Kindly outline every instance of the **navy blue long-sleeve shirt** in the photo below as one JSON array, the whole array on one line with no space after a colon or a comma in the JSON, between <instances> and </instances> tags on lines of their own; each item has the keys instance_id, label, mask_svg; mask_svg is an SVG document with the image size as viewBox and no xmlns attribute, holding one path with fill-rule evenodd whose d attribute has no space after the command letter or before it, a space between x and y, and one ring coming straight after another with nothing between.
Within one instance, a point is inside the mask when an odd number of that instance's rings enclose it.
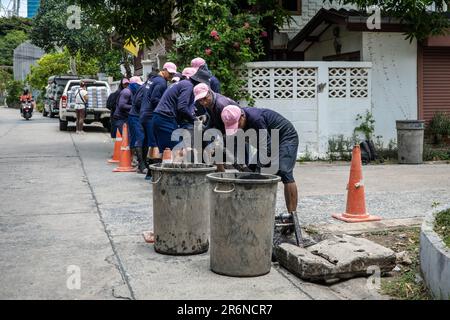
<instances>
[{"instance_id":1,"label":"navy blue long-sleeve shirt","mask_svg":"<svg viewBox=\"0 0 450 320\"><path fill-rule=\"evenodd\" d=\"M127 120L128 118L129 113L132 106L132 93L130 89L128 88L124 88L120 93L116 110L114 114L114 119L121 120Z\"/></svg>"},{"instance_id":2,"label":"navy blue long-sleeve shirt","mask_svg":"<svg viewBox=\"0 0 450 320\"><path fill-rule=\"evenodd\" d=\"M130 110L129 115L132 116L139 117L142 101L145 90L144 90L147 83L142 84L144 85L139 86L139 88L135 94L133 94L132 99L132 106Z\"/></svg>"},{"instance_id":3,"label":"navy blue long-sleeve shirt","mask_svg":"<svg viewBox=\"0 0 450 320\"><path fill-rule=\"evenodd\" d=\"M143 123L151 118L154 111L161 99L167 89L167 81L163 77L159 75L154 75L156 76L151 77L148 83L148 90L147 88L143 97L142 102L140 113L140 122Z\"/></svg>"},{"instance_id":4,"label":"navy blue long-sleeve shirt","mask_svg":"<svg viewBox=\"0 0 450 320\"><path fill-rule=\"evenodd\" d=\"M270 138L271 130L279 130L280 145L283 143L298 143L298 135L292 123L281 115L273 110L260 108L243 108L245 113L247 122L245 130L255 129L257 133L259 129L264 129L268 130L268 146L270 149Z\"/></svg>"},{"instance_id":5,"label":"navy blue long-sleeve shirt","mask_svg":"<svg viewBox=\"0 0 450 320\"><path fill-rule=\"evenodd\" d=\"M233 100L227 97L217 93L213 93L213 102L212 106L208 109L208 113L211 118L209 124L209 128L214 128L219 130L223 133L225 133L225 127L221 117L222 112L225 107L232 105L239 106L239 104Z\"/></svg>"},{"instance_id":6,"label":"navy blue long-sleeve shirt","mask_svg":"<svg viewBox=\"0 0 450 320\"><path fill-rule=\"evenodd\" d=\"M195 113L194 99L193 88L193 83L189 80L182 80L170 88L166 90L164 94L154 112L168 117L175 118L179 124L186 122L189 123L193 123L195 120L194 112Z\"/></svg>"},{"instance_id":7,"label":"navy blue long-sleeve shirt","mask_svg":"<svg viewBox=\"0 0 450 320\"><path fill-rule=\"evenodd\" d=\"M213 92L221 94L221 85L218 79L214 76L213 75L210 79L210 87Z\"/></svg>"}]
</instances>

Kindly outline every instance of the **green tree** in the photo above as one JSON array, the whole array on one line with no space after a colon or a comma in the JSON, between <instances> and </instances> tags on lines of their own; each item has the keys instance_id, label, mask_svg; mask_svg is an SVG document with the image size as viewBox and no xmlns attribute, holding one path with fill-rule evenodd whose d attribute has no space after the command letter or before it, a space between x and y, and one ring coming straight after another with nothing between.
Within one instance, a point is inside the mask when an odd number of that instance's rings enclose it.
<instances>
[{"instance_id":1,"label":"green tree","mask_svg":"<svg viewBox=\"0 0 450 320\"><path fill-rule=\"evenodd\" d=\"M4 18L0 18L0 65L4 67L9 65L12 69L13 63L13 53L14 49L22 43L28 40L28 34L31 28L31 20L23 18L15 17L8 18L2 17Z\"/></svg>"},{"instance_id":2,"label":"green tree","mask_svg":"<svg viewBox=\"0 0 450 320\"><path fill-rule=\"evenodd\" d=\"M352 4L356 5L360 8L364 8L372 6L378 6L381 10L383 15L398 18L408 26L407 37L411 42L414 39L421 40L434 35L442 35L447 33L450 26L450 21L448 17L443 11L444 7L448 0L362 0L324 0L324 2L346 4ZM436 10L432 12L429 10L430 6L434 6Z\"/></svg>"},{"instance_id":3,"label":"green tree","mask_svg":"<svg viewBox=\"0 0 450 320\"><path fill-rule=\"evenodd\" d=\"M123 47L126 41L130 39L135 43L146 44L150 44L156 39L162 36L171 34L174 30L175 24L172 23L172 16L176 8L179 12L183 12L184 4L196 2L193 0L186 0L182 1L176 0L168 0L164 1L156 0L147 0L143 1L137 0L102 0L98 1L84 0L77 0L81 7L92 19L97 24L112 35L111 39L118 46Z\"/></svg>"},{"instance_id":4,"label":"green tree","mask_svg":"<svg viewBox=\"0 0 450 320\"><path fill-rule=\"evenodd\" d=\"M246 97L246 92L241 89L245 82L239 79L239 71L245 63L257 60L264 55L264 43L268 41L269 34L280 25L288 22L288 15L279 8L267 6L265 1L242 1L238 3L232 0L214 1L200 0L185 5L184 9L191 13L187 16L179 16L178 24L183 29L174 51L169 54L169 58L182 66L187 66L193 58L198 56L203 57L207 60L209 68L222 82L225 95L238 99Z\"/></svg>"},{"instance_id":5,"label":"green tree","mask_svg":"<svg viewBox=\"0 0 450 320\"><path fill-rule=\"evenodd\" d=\"M1 17L0 20L0 37L4 36L10 32L15 30L22 31L28 34L30 32L32 24L32 20L27 18L17 17L11 17L9 18L5 17Z\"/></svg>"},{"instance_id":6,"label":"green tree","mask_svg":"<svg viewBox=\"0 0 450 320\"><path fill-rule=\"evenodd\" d=\"M44 90L47 85L48 78L55 75L62 75L67 74L70 69L70 54L67 49L59 53L46 54L38 61L36 66L31 66L31 71L26 80L32 88L42 91L42 94L45 94ZM74 57L78 67L79 71L81 75L89 76L96 75L99 70L98 67L98 61L94 58L84 59L80 52Z\"/></svg>"},{"instance_id":7,"label":"green tree","mask_svg":"<svg viewBox=\"0 0 450 320\"><path fill-rule=\"evenodd\" d=\"M0 20L0 67L1 65L0 74L0 99L2 104L9 84L13 78L13 57L14 49L22 43L28 40L28 33L31 28L31 21L30 19L15 17L7 18L3 16Z\"/></svg>"},{"instance_id":8,"label":"green tree","mask_svg":"<svg viewBox=\"0 0 450 320\"><path fill-rule=\"evenodd\" d=\"M147 45L151 45L155 39L169 35L174 31L174 24L172 18L174 12L182 10L184 3L192 2L195 0L168 0L164 1L156 0L148 0L144 1L134 0L102 0L98 1L82 0L76 0L83 10L99 28L109 35L110 46L109 49L114 49L120 52L120 60L123 64L127 72L127 76L131 76L130 59L129 53L122 48L129 42L142 46ZM112 65L106 61L102 64L108 68ZM118 74L117 68L115 68L114 74ZM118 56L118 52L113 54Z\"/></svg>"},{"instance_id":9,"label":"green tree","mask_svg":"<svg viewBox=\"0 0 450 320\"><path fill-rule=\"evenodd\" d=\"M68 28L67 23L72 13L67 13L67 8L71 5L75 4L75 1L69 0L47 0L42 3L34 20L30 36L33 43L42 48L49 53L56 51L59 48L66 48L70 55L70 69L73 74L77 74L76 58L78 53L87 58L94 57L103 54L107 48L108 42L107 37L97 24L92 22L87 14L81 13L81 29L72 28Z\"/></svg>"},{"instance_id":10,"label":"green tree","mask_svg":"<svg viewBox=\"0 0 450 320\"><path fill-rule=\"evenodd\" d=\"M28 36L24 31L18 30L12 30L2 37L0 37L0 65L13 66L13 59L14 49L27 40L28 40Z\"/></svg>"},{"instance_id":11,"label":"green tree","mask_svg":"<svg viewBox=\"0 0 450 320\"><path fill-rule=\"evenodd\" d=\"M98 60L99 70L114 78L115 79L120 79L123 77L121 71L120 66L120 62L122 59L123 55L121 50L116 49L112 49L107 52L99 57L98 56Z\"/></svg>"},{"instance_id":12,"label":"green tree","mask_svg":"<svg viewBox=\"0 0 450 320\"><path fill-rule=\"evenodd\" d=\"M10 70L4 69L0 69L0 104L2 105L4 102L4 98L6 94L7 84L11 81L13 80L13 76Z\"/></svg>"},{"instance_id":13,"label":"green tree","mask_svg":"<svg viewBox=\"0 0 450 320\"><path fill-rule=\"evenodd\" d=\"M8 107L18 107L20 102L20 96L21 96L23 92L24 86L23 82L19 81L15 81L13 80L8 82L7 87L7 95L6 102Z\"/></svg>"},{"instance_id":14,"label":"green tree","mask_svg":"<svg viewBox=\"0 0 450 320\"><path fill-rule=\"evenodd\" d=\"M34 89L43 90L47 86L47 82L49 77L54 75L65 74L69 71L68 56L66 53L62 52L58 53L47 54L40 58L36 65L31 67L31 71L28 75L26 80Z\"/></svg>"}]
</instances>

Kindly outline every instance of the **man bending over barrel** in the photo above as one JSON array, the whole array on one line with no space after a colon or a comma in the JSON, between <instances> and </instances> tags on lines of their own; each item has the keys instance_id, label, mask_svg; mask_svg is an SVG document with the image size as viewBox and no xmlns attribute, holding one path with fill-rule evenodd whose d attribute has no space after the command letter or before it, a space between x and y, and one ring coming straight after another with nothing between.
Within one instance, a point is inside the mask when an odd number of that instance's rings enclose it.
<instances>
[{"instance_id":1,"label":"man bending over barrel","mask_svg":"<svg viewBox=\"0 0 450 320\"><path fill-rule=\"evenodd\" d=\"M267 150L271 150L270 145L270 134L272 130L278 130L279 134L279 150L277 150L278 159L274 159L278 164L278 171L276 175L280 176L284 185L284 193L287 210L287 213L276 216L276 220L280 222L293 224L296 213L298 202L298 191L293 172L296 163L299 140L298 134L291 122L278 113L270 109L256 108L241 108L231 105L224 108L221 114L222 120L225 126L226 135L229 136L235 135L239 129L246 131L250 129L254 129L258 136L259 141L262 130L266 130L268 147ZM298 232L296 232L297 240L299 244L303 242L300 230L297 227ZM259 161L255 171L261 171L262 166ZM293 228L288 228L292 232Z\"/></svg>"}]
</instances>

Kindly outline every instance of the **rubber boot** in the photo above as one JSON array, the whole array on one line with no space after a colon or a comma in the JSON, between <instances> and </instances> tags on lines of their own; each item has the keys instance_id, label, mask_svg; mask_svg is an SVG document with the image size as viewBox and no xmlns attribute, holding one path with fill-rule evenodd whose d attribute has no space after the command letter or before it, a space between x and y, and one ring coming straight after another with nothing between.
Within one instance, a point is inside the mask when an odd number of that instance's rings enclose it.
<instances>
[{"instance_id":1,"label":"rubber boot","mask_svg":"<svg viewBox=\"0 0 450 320\"><path fill-rule=\"evenodd\" d=\"M131 148L132 160L132 167L137 167L138 163L137 158L137 152L136 148Z\"/></svg>"},{"instance_id":2,"label":"rubber boot","mask_svg":"<svg viewBox=\"0 0 450 320\"><path fill-rule=\"evenodd\" d=\"M145 174L146 166L144 157L143 153L143 149L140 147L136 148L135 148L137 160L138 160L138 167L137 172L140 174Z\"/></svg>"},{"instance_id":3,"label":"rubber boot","mask_svg":"<svg viewBox=\"0 0 450 320\"><path fill-rule=\"evenodd\" d=\"M144 161L147 166L147 170L148 168L148 161L149 155L148 157L149 148L145 146L146 147L141 148L143 149L143 157Z\"/></svg>"},{"instance_id":4,"label":"rubber boot","mask_svg":"<svg viewBox=\"0 0 450 320\"><path fill-rule=\"evenodd\" d=\"M155 164L161 163L162 161L162 159L148 159L147 164L148 162L148 166ZM151 180L152 177L151 170L149 169L145 178L145 180Z\"/></svg>"}]
</instances>

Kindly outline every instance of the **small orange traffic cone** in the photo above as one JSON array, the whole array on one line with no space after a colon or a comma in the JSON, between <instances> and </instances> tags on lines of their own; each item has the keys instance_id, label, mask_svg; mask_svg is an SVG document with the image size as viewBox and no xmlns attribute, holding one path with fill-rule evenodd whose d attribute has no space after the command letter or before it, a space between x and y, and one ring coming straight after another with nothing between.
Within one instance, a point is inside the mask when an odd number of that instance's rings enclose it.
<instances>
[{"instance_id":1,"label":"small orange traffic cone","mask_svg":"<svg viewBox=\"0 0 450 320\"><path fill-rule=\"evenodd\" d=\"M122 137L120 133L119 129L117 129L116 137L114 147L114 151L112 159L108 160L108 163L119 163L120 161L120 157L122 141Z\"/></svg>"},{"instance_id":2,"label":"small orange traffic cone","mask_svg":"<svg viewBox=\"0 0 450 320\"><path fill-rule=\"evenodd\" d=\"M346 213L342 214L335 214L331 216L336 219L351 223L363 222L380 221L380 217L369 215L366 210L365 193L364 182L363 184L362 168L361 151L360 146L357 145L353 150L352 155L352 160L349 183L347 188L348 192Z\"/></svg>"},{"instance_id":3,"label":"small orange traffic cone","mask_svg":"<svg viewBox=\"0 0 450 320\"><path fill-rule=\"evenodd\" d=\"M123 126L123 135L122 140L121 151L119 167L118 167L112 171L115 172L136 172L136 168L133 168L131 162L131 153L129 144L128 140L128 128L126 122Z\"/></svg>"},{"instance_id":4,"label":"small orange traffic cone","mask_svg":"<svg viewBox=\"0 0 450 320\"><path fill-rule=\"evenodd\" d=\"M173 157L172 152L169 147L164 150L162 162L164 164L171 164L173 161Z\"/></svg>"},{"instance_id":5,"label":"small orange traffic cone","mask_svg":"<svg viewBox=\"0 0 450 320\"><path fill-rule=\"evenodd\" d=\"M160 154L159 148L157 147L152 147L149 152L149 158L152 159L160 159L161 155Z\"/></svg>"},{"instance_id":6,"label":"small orange traffic cone","mask_svg":"<svg viewBox=\"0 0 450 320\"><path fill-rule=\"evenodd\" d=\"M155 241L154 233L151 231L144 231L143 233L144 241L147 243L153 244Z\"/></svg>"}]
</instances>

